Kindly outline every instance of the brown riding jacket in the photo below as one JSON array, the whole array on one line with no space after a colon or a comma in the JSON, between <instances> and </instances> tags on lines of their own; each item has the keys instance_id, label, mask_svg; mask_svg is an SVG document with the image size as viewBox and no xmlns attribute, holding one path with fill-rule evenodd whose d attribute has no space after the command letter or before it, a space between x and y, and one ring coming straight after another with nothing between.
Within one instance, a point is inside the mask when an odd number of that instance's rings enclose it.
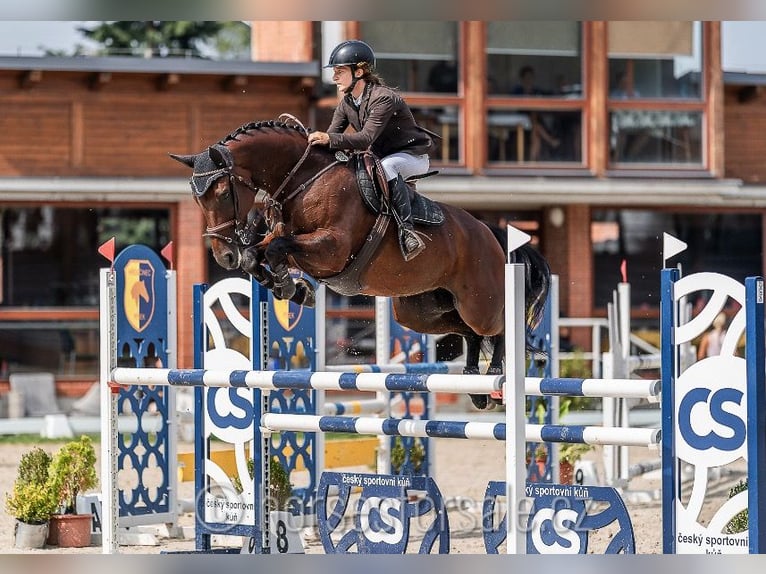
<instances>
[{"instance_id":1,"label":"brown riding jacket","mask_svg":"<svg viewBox=\"0 0 766 574\"><path fill-rule=\"evenodd\" d=\"M404 151L416 155L427 154L432 145L432 138L416 122L410 109L398 93L386 86L368 83L365 87L359 109L354 103L352 96L348 94L344 97L335 110L331 124L327 130L330 140L329 149L344 149L365 150L369 148L379 158L398 152ZM355 129L356 133L344 133L349 124Z\"/></svg>"}]
</instances>

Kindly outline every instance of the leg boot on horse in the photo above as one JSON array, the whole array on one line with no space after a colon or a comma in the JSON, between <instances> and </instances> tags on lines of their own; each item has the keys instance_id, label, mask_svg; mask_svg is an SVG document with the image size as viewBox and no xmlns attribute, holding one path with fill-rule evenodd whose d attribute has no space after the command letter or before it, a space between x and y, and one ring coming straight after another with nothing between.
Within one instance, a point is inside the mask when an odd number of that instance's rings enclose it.
<instances>
[{"instance_id":1,"label":"leg boot on horse","mask_svg":"<svg viewBox=\"0 0 766 574\"><path fill-rule=\"evenodd\" d=\"M400 174L396 179L392 179L388 183L391 193L392 204L398 216L400 245L405 261L409 261L417 256L425 249L425 245L423 241L414 230L412 222L411 212L410 193L407 185Z\"/></svg>"}]
</instances>

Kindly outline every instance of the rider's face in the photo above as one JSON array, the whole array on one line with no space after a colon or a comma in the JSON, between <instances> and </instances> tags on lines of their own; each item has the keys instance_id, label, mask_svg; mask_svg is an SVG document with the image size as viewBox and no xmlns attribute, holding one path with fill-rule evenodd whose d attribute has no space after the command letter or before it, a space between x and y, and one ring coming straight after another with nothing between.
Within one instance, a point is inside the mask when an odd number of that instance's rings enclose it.
<instances>
[{"instance_id":1,"label":"rider's face","mask_svg":"<svg viewBox=\"0 0 766 574\"><path fill-rule=\"evenodd\" d=\"M345 91L350 87L353 80L353 75L350 66L335 66L333 69L333 75L332 79L340 91Z\"/></svg>"}]
</instances>

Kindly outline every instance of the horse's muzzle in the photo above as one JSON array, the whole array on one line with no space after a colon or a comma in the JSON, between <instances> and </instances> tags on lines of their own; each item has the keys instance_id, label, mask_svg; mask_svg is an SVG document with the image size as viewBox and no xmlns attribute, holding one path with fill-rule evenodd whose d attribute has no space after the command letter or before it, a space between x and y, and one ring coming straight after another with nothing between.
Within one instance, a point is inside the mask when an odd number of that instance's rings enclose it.
<instances>
[{"instance_id":1,"label":"horse's muzzle","mask_svg":"<svg viewBox=\"0 0 766 574\"><path fill-rule=\"evenodd\" d=\"M214 242L213 248L212 248L214 257L219 266L227 270L232 270L237 269L240 265L241 256L239 248L233 243Z\"/></svg>"}]
</instances>

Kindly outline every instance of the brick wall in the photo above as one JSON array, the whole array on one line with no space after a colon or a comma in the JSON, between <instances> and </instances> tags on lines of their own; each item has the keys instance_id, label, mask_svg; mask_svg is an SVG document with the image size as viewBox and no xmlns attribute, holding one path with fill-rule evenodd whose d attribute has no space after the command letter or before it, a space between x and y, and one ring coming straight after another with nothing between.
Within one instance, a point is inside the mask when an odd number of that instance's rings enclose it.
<instances>
[{"instance_id":1,"label":"brick wall","mask_svg":"<svg viewBox=\"0 0 766 574\"><path fill-rule=\"evenodd\" d=\"M725 116L724 120L725 154L725 177L741 179L745 182L756 184L766 184L766 163L763 159L766 155L766 87L727 86L725 93Z\"/></svg>"}]
</instances>

